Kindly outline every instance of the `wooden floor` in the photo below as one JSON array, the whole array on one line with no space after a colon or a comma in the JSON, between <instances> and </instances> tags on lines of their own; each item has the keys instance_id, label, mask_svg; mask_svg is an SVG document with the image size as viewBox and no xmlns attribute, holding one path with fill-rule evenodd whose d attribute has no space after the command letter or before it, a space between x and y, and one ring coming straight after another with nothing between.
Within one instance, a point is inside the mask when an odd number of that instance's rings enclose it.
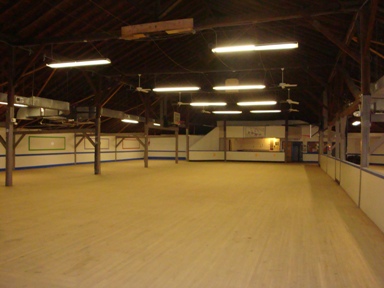
<instances>
[{"instance_id":1,"label":"wooden floor","mask_svg":"<svg viewBox=\"0 0 384 288\"><path fill-rule=\"evenodd\" d=\"M375 288L384 287L384 235L354 204L341 188L316 165L259 163L181 162L177 165L170 161L151 161L147 170L141 161L102 164L102 175L93 175L93 165L85 165L18 171L14 173L14 187L0 186L0 287L50 287L152 287L182 288L186 287L213 288L275 287L310 288L322 287ZM1 179L6 178L2 171Z\"/></svg>"}]
</instances>

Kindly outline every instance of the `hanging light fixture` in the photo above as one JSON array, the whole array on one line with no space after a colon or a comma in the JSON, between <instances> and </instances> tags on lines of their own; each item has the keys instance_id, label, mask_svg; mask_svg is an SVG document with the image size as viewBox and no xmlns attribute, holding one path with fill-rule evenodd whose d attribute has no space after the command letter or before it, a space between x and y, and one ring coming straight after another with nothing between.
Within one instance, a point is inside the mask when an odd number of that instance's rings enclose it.
<instances>
[{"instance_id":1,"label":"hanging light fixture","mask_svg":"<svg viewBox=\"0 0 384 288\"><path fill-rule=\"evenodd\" d=\"M121 121L125 123L130 123L135 124L139 123L139 121L131 119L122 119Z\"/></svg>"},{"instance_id":2,"label":"hanging light fixture","mask_svg":"<svg viewBox=\"0 0 384 288\"><path fill-rule=\"evenodd\" d=\"M189 104L192 106L198 107L215 106L225 106L228 104L224 102L193 102Z\"/></svg>"},{"instance_id":3,"label":"hanging light fixture","mask_svg":"<svg viewBox=\"0 0 384 288\"><path fill-rule=\"evenodd\" d=\"M276 50L289 49L293 49L298 48L298 43L296 42L292 42L290 43L278 43L272 44L252 45L230 46L213 48L212 51L214 53L227 53L238 52L257 51Z\"/></svg>"},{"instance_id":4,"label":"hanging light fixture","mask_svg":"<svg viewBox=\"0 0 384 288\"><path fill-rule=\"evenodd\" d=\"M224 111L212 111L212 113L217 114L240 114L243 112L241 111L226 111L222 110Z\"/></svg>"},{"instance_id":5,"label":"hanging light fixture","mask_svg":"<svg viewBox=\"0 0 384 288\"><path fill-rule=\"evenodd\" d=\"M200 87L160 87L158 88L154 88L153 91L156 92L179 92L192 91L196 91L200 90Z\"/></svg>"},{"instance_id":6,"label":"hanging light fixture","mask_svg":"<svg viewBox=\"0 0 384 288\"><path fill-rule=\"evenodd\" d=\"M101 59L86 60L76 61L64 62L50 63L45 65L51 68L59 68L78 67L87 66L104 65L111 64L111 60L107 58L105 58Z\"/></svg>"},{"instance_id":7,"label":"hanging light fixture","mask_svg":"<svg viewBox=\"0 0 384 288\"><path fill-rule=\"evenodd\" d=\"M217 86L213 87L213 89L218 91L223 90L247 90L260 89L264 89L265 87L265 85L256 84L254 85L245 85L227 86Z\"/></svg>"},{"instance_id":8,"label":"hanging light fixture","mask_svg":"<svg viewBox=\"0 0 384 288\"><path fill-rule=\"evenodd\" d=\"M237 105L240 106L260 106L271 105L275 105L277 102L273 100L269 101L256 101L242 102L238 102Z\"/></svg>"},{"instance_id":9,"label":"hanging light fixture","mask_svg":"<svg viewBox=\"0 0 384 288\"><path fill-rule=\"evenodd\" d=\"M254 113L279 113L282 111L280 110L252 110L249 112Z\"/></svg>"}]
</instances>

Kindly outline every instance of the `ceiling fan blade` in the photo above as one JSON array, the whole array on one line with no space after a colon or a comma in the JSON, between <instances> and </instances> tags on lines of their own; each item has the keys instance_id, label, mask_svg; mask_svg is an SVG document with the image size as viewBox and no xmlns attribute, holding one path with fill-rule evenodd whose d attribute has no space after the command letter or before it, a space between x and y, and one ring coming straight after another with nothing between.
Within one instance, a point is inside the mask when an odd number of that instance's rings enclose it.
<instances>
[{"instance_id":1,"label":"ceiling fan blade","mask_svg":"<svg viewBox=\"0 0 384 288\"><path fill-rule=\"evenodd\" d=\"M279 86L280 87L283 89L286 88L295 87L299 86L296 84L282 83L280 83Z\"/></svg>"},{"instance_id":2,"label":"ceiling fan blade","mask_svg":"<svg viewBox=\"0 0 384 288\"><path fill-rule=\"evenodd\" d=\"M137 92L150 93L148 92L152 89L146 89L141 87L137 87L136 90Z\"/></svg>"},{"instance_id":3,"label":"ceiling fan blade","mask_svg":"<svg viewBox=\"0 0 384 288\"><path fill-rule=\"evenodd\" d=\"M292 99L287 99L285 102L289 104L299 105L299 102L298 101L290 100Z\"/></svg>"},{"instance_id":4,"label":"ceiling fan blade","mask_svg":"<svg viewBox=\"0 0 384 288\"><path fill-rule=\"evenodd\" d=\"M177 102L178 107L179 106L186 105L190 105L190 103L181 102Z\"/></svg>"}]
</instances>

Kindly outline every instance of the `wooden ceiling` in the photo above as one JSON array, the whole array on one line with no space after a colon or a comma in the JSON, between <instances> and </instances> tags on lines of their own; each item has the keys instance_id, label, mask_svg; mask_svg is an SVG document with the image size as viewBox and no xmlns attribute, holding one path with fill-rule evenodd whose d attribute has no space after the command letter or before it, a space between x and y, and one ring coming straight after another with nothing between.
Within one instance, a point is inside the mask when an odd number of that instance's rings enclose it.
<instances>
[{"instance_id":1,"label":"wooden ceiling","mask_svg":"<svg viewBox=\"0 0 384 288\"><path fill-rule=\"evenodd\" d=\"M313 0L238 1L204 0L189 1L183 0L132 0L128 1L84 0L73 1L69 0L13 1L1 0L0 5L0 53L0 92L8 93L10 56L13 50L15 62L15 94L22 96L36 96L70 102L72 107L95 105L96 93L103 107L152 118L160 118L160 106L165 103L169 118L174 110L180 112L183 122L189 117L190 125L203 131L214 125L217 120L270 120L285 119L287 113L260 115L250 114L247 108L241 115L227 117L203 113L200 109L176 105L180 98L184 103L193 100L226 100L229 107L235 107L238 100L252 99L259 100L272 99L279 101L276 107L286 110L290 107L280 102L288 98L288 90L277 87L281 80L281 68L284 67L284 82L299 84L290 90L291 98L301 103L296 107L299 111L288 114L289 119L302 120L316 125L323 121L322 112L325 107L330 121L355 101L356 89L360 89L361 77L359 13L364 9L369 9L370 57L370 82L375 82L384 75L384 2L375 0ZM125 26L193 17L194 23L193 33L170 35L163 33L148 34L146 38L135 40L121 40L121 28ZM251 43L269 43L297 41L300 47L295 50L254 52L240 54L220 55L212 53L211 48L218 46ZM237 78L241 84L251 81L263 83L268 87L260 92L244 93L213 93L212 86L223 85L228 78ZM52 61L91 59L101 57L111 59L112 65L89 68L53 69L45 66ZM141 74L141 86L145 88L175 84L194 85L201 87L200 92L175 94L140 93L134 90L138 85L138 74ZM124 132L135 131L138 126L122 123L116 119L104 118L102 122L102 132ZM39 128L40 121L21 121L18 127ZM6 106L0 106L0 121L5 121ZM323 106L323 93L327 94L328 106ZM91 127L89 123L79 127Z\"/></svg>"}]
</instances>

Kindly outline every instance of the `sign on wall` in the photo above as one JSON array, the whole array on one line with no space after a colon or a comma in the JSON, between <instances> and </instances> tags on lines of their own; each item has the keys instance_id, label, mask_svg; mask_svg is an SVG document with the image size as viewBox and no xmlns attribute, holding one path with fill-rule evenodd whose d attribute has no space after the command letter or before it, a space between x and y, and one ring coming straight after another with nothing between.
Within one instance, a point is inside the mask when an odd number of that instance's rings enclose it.
<instances>
[{"instance_id":1,"label":"sign on wall","mask_svg":"<svg viewBox=\"0 0 384 288\"><path fill-rule=\"evenodd\" d=\"M257 126L251 127L245 126L244 129L244 137L265 137L266 133L266 127L264 126Z\"/></svg>"}]
</instances>

